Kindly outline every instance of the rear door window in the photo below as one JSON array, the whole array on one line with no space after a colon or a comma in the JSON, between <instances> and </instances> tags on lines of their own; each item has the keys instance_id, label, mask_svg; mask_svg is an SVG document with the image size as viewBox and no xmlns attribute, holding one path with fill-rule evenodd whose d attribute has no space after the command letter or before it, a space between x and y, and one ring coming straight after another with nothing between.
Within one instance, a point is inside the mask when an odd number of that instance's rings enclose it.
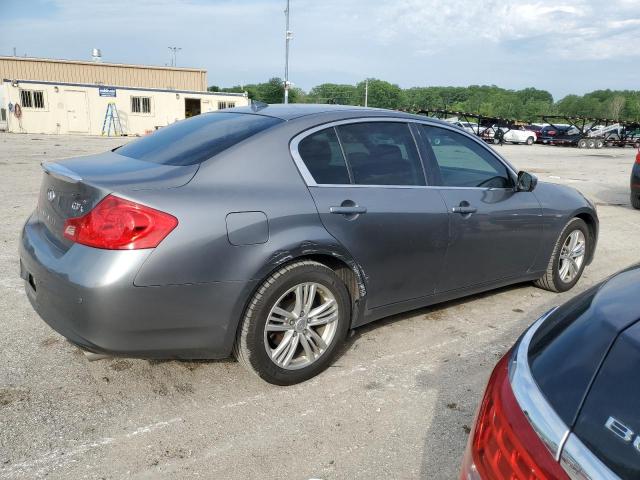
<instances>
[{"instance_id":1,"label":"rear door window","mask_svg":"<svg viewBox=\"0 0 640 480\"><path fill-rule=\"evenodd\" d=\"M191 165L201 163L228 148L254 135L283 121L276 118L259 115L232 113L211 113L193 117L162 128L153 134L125 145L117 149L115 153L135 159L168 165Z\"/></svg>"},{"instance_id":2,"label":"rear door window","mask_svg":"<svg viewBox=\"0 0 640 480\"><path fill-rule=\"evenodd\" d=\"M506 166L485 148L466 136L443 128L421 125L421 131L428 147L432 151L440 171L443 186L460 187L510 188L512 183Z\"/></svg>"},{"instance_id":3,"label":"rear door window","mask_svg":"<svg viewBox=\"0 0 640 480\"><path fill-rule=\"evenodd\" d=\"M341 125L336 127L355 184L368 185L411 185L422 186L426 184L421 162L411 131L406 123L394 122L363 122Z\"/></svg>"},{"instance_id":4,"label":"rear door window","mask_svg":"<svg viewBox=\"0 0 640 480\"><path fill-rule=\"evenodd\" d=\"M317 184L349 184L350 180L348 171L337 136L335 132L334 128L328 128L312 134L304 138L298 145L298 152L312 176Z\"/></svg>"}]
</instances>

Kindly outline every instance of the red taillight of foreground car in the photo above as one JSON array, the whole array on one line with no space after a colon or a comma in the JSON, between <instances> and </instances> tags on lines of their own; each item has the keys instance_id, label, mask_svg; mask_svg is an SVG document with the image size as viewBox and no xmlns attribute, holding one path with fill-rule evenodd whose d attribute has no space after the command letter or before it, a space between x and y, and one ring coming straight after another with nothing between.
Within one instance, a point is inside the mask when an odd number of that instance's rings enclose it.
<instances>
[{"instance_id":1,"label":"red taillight of foreground car","mask_svg":"<svg viewBox=\"0 0 640 480\"><path fill-rule=\"evenodd\" d=\"M520 407L513 393L509 380L508 368L511 351L501 359L494 370L487 387L472 430L462 465L461 480L570 480L567 475L535 432Z\"/></svg>"},{"instance_id":2,"label":"red taillight of foreground car","mask_svg":"<svg viewBox=\"0 0 640 480\"><path fill-rule=\"evenodd\" d=\"M67 219L64 225L63 233L66 238L74 242L97 248L116 250L128 250L154 248L177 226L178 220L171 215L137 203L113 195L109 195L102 200L88 213L80 217Z\"/></svg>"}]
</instances>

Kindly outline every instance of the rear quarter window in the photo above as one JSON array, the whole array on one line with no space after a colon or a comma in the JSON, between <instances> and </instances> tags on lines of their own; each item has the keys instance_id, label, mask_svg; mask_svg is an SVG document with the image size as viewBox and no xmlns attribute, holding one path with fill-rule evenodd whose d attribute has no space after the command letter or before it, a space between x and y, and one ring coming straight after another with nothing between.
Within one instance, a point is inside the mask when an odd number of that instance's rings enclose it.
<instances>
[{"instance_id":1,"label":"rear quarter window","mask_svg":"<svg viewBox=\"0 0 640 480\"><path fill-rule=\"evenodd\" d=\"M132 142L116 150L115 153L131 158L160 164L180 166L198 164L208 159L242 141L283 121L279 119L260 115L233 113L211 113L193 117L163 128L148 136Z\"/></svg>"}]
</instances>

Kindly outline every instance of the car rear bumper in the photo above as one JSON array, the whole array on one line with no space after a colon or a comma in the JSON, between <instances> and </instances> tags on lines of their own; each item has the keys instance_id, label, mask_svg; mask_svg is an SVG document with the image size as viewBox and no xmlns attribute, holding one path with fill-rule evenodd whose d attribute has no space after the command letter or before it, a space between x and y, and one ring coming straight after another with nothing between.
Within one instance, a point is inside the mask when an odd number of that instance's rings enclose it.
<instances>
[{"instance_id":1,"label":"car rear bumper","mask_svg":"<svg viewBox=\"0 0 640 480\"><path fill-rule=\"evenodd\" d=\"M252 282L229 282L141 287L134 286L134 277L153 250L135 250L119 251L95 249L76 244L64 253L48 239L41 223L31 219L24 226L20 246L20 268L27 295L35 310L48 325L74 343L91 351L116 355L152 358L223 358L230 354L244 302L253 288Z\"/></svg>"}]
</instances>

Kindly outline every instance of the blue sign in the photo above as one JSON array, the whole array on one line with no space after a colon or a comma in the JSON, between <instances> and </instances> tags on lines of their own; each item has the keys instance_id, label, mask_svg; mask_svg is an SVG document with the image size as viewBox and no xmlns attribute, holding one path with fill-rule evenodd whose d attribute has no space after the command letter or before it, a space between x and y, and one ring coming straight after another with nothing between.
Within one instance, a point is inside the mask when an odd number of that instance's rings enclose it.
<instances>
[{"instance_id":1,"label":"blue sign","mask_svg":"<svg viewBox=\"0 0 640 480\"><path fill-rule=\"evenodd\" d=\"M116 97L116 88L112 87L99 87L99 96L104 97Z\"/></svg>"}]
</instances>

